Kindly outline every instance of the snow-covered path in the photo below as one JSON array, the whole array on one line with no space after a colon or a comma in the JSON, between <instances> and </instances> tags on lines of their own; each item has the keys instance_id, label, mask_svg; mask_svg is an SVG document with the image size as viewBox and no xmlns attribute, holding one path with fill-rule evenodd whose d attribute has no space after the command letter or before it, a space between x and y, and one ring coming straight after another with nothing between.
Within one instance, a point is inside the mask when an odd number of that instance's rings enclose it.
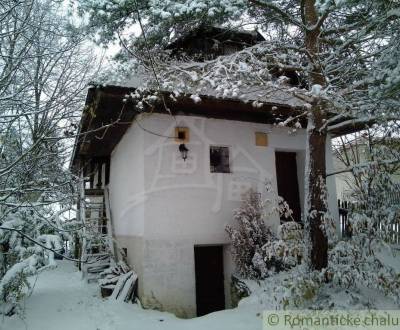
<instances>
[{"instance_id":1,"label":"snow-covered path","mask_svg":"<svg viewBox=\"0 0 400 330\"><path fill-rule=\"evenodd\" d=\"M156 311L144 310L135 305L108 301L100 298L97 286L81 280L81 276L71 262L63 261L58 264L57 269L47 271L39 275L33 294L24 302L25 312L23 318L14 316L0 321L0 330L137 330L163 330L198 330L202 329L209 330L222 330L226 329L233 330L258 330L262 328L262 320L257 311L250 307L224 311L215 313L199 318L187 320L178 319L173 315Z\"/></svg>"}]
</instances>

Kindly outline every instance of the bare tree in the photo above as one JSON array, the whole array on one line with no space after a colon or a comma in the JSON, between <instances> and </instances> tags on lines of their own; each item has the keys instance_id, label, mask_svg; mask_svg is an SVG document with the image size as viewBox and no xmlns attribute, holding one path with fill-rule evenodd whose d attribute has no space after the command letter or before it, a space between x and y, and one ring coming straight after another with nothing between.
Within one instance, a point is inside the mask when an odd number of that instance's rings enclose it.
<instances>
[{"instance_id":1,"label":"bare tree","mask_svg":"<svg viewBox=\"0 0 400 330\"><path fill-rule=\"evenodd\" d=\"M13 311L26 283L25 277L45 265L53 265L54 252L60 254L63 240L70 238L71 232L80 228L79 224L67 215L76 201L75 186L77 179L68 172L67 166L70 156L80 111L83 101L85 88L89 80L94 61L79 27L73 25L67 15L62 1L38 0L23 1L17 0L4 0L0 6L0 209L0 300L8 306L7 312Z\"/></svg>"}]
</instances>

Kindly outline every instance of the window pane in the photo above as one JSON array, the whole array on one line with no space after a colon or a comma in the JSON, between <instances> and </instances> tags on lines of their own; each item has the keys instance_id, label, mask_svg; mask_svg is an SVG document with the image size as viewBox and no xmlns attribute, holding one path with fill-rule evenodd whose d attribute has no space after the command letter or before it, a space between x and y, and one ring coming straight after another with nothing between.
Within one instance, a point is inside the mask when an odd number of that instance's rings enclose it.
<instances>
[{"instance_id":1,"label":"window pane","mask_svg":"<svg viewBox=\"0 0 400 330\"><path fill-rule=\"evenodd\" d=\"M229 148L225 147L211 146L210 149L210 171L213 173L228 173L230 172L229 165Z\"/></svg>"}]
</instances>

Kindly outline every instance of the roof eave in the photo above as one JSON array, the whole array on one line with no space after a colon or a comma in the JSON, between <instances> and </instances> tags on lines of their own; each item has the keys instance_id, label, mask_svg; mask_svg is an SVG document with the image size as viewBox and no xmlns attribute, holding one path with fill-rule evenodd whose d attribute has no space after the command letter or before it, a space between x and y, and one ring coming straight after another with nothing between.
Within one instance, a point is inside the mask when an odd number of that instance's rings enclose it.
<instances>
[{"instance_id":1,"label":"roof eave","mask_svg":"<svg viewBox=\"0 0 400 330\"><path fill-rule=\"evenodd\" d=\"M137 88L109 85L107 86L94 86L89 88L80 123L78 135L76 139L70 164L70 169L76 171L79 166L79 160L86 157L102 157L110 154L114 147L120 140L129 126L133 122L138 110L133 107L125 109L123 100L126 95L136 90ZM196 103L187 95L180 96L176 103L169 99L170 92L165 91L165 97L175 115L183 114L188 115L253 122L272 123L276 115L287 117L301 111L301 107L295 107L274 102L263 102L260 108L254 107L250 101L246 103L238 99L228 98L221 99L214 96L200 95L202 102ZM366 124L362 125L349 122L349 125L342 126L338 125L337 129L330 131L333 137L351 133L364 129ZM87 148L93 151L85 153L81 143L96 144L96 149L93 145ZM168 113L161 105L152 112ZM122 116L121 122L113 123L117 115ZM112 127L104 131L101 126L108 125ZM101 135L101 140L96 134ZM91 132L97 129L96 133ZM117 109L121 108L120 113ZM278 110L274 110L275 106Z\"/></svg>"}]
</instances>

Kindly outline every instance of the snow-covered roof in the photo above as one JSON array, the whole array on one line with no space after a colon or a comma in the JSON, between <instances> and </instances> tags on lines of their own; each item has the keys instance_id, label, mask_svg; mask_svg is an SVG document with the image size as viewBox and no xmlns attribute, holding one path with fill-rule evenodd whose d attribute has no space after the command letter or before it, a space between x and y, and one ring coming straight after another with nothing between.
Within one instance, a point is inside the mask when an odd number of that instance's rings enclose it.
<instances>
[{"instance_id":1,"label":"snow-covered roof","mask_svg":"<svg viewBox=\"0 0 400 330\"><path fill-rule=\"evenodd\" d=\"M202 36L209 36L223 41L228 40L235 41L240 41L249 44L254 44L255 42L265 40L263 36L256 30L250 30L238 27L234 28L228 28L220 26L209 26L202 25L198 26L189 27L185 32L174 38L171 42L166 48L171 49L178 46L182 44L182 42L188 39L197 37Z\"/></svg>"},{"instance_id":2,"label":"snow-covered roof","mask_svg":"<svg viewBox=\"0 0 400 330\"><path fill-rule=\"evenodd\" d=\"M305 96L298 97L296 94L297 89L291 86L283 84L279 85L266 83L264 86L251 86L243 85L237 88L236 94L229 93L224 90L220 90L211 86L198 87L186 86L185 90L185 94L194 96L193 98L199 97L198 101L201 101L201 97L211 97L223 100L235 100L246 103L253 103L256 108L259 103L296 108L302 108L307 106L310 104L305 101ZM120 86L127 88L143 88L144 84L148 79L147 77L137 74L117 84ZM162 88L161 92L174 94L174 88L166 89Z\"/></svg>"},{"instance_id":3,"label":"snow-covered roof","mask_svg":"<svg viewBox=\"0 0 400 330\"><path fill-rule=\"evenodd\" d=\"M163 95L169 109L174 113L244 121L251 122L276 123L276 116L283 118L293 115L296 99L285 95L282 91L270 87L269 92L271 98L266 102L260 102L260 98L255 104L253 98L260 96L256 90L247 90L248 101L232 96L222 96L217 92L209 89L196 96L190 93L177 95L170 91L154 91L143 89L141 76L136 76L118 85L96 86L89 89L85 109L82 116L80 128L81 136L77 139L71 166L76 166L80 157L103 157L110 154L113 149L122 137L129 126L128 123L132 122L138 113L147 110L139 109L132 103L126 103L127 96L136 93L140 87L142 93L146 92L150 94L153 99L153 94ZM156 112L166 112L160 100L151 111Z\"/></svg>"}]
</instances>

